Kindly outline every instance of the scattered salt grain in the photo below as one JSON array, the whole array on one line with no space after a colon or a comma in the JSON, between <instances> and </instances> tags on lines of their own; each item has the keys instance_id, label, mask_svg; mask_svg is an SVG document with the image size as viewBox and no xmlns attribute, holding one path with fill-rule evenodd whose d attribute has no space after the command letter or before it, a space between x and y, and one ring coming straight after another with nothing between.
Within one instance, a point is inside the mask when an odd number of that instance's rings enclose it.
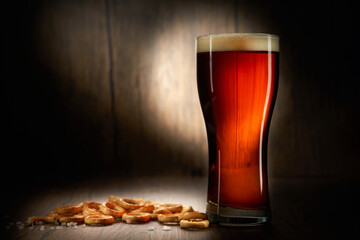
<instances>
[{"instance_id":1,"label":"scattered salt grain","mask_svg":"<svg viewBox=\"0 0 360 240\"><path fill-rule=\"evenodd\" d=\"M67 223L67 225L68 227L77 225L77 223L75 222L71 222Z\"/></svg>"},{"instance_id":2,"label":"scattered salt grain","mask_svg":"<svg viewBox=\"0 0 360 240\"><path fill-rule=\"evenodd\" d=\"M60 226L56 226L55 229L58 230L63 228Z\"/></svg>"},{"instance_id":3,"label":"scattered salt grain","mask_svg":"<svg viewBox=\"0 0 360 240\"><path fill-rule=\"evenodd\" d=\"M60 226L66 226L66 223L64 222L60 224L62 225Z\"/></svg>"},{"instance_id":4,"label":"scattered salt grain","mask_svg":"<svg viewBox=\"0 0 360 240\"><path fill-rule=\"evenodd\" d=\"M171 229L171 227L165 226L163 226L163 231L170 231Z\"/></svg>"},{"instance_id":5,"label":"scattered salt grain","mask_svg":"<svg viewBox=\"0 0 360 240\"><path fill-rule=\"evenodd\" d=\"M74 228L78 228L77 225L74 225Z\"/></svg>"},{"instance_id":6,"label":"scattered salt grain","mask_svg":"<svg viewBox=\"0 0 360 240\"><path fill-rule=\"evenodd\" d=\"M20 230L24 228L24 225L18 225L18 229Z\"/></svg>"},{"instance_id":7,"label":"scattered salt grain","mask_svg":"<svg viewBox=\"0 0 360 240\"><path fill-rule=\"evenodd\" d=\"M153 226L151 226L147 228L147 231L154 231L155 229L155 227Z\"/></svg>"},{"instance_id":8,"label":"scattered salt grain","mask_svg":"<svg viewBox=\"0 0 360 240\"><path fill-rule=\"evenodd\" d=\"M35 228L32 226L29 227L30 231L31 230Z\"/></svg>"},{"instance_id":9,"label":"scattered salt grain","mask_svg":"<svg viewBox=\"0 0 360 240\"><path fill-rule=\"evenodd\" d=\"M55 229L55 227L53 226L51 226L50 229Z\"/></svg>"},{"instance_id":10,"label":"scattered salt grain","mask_svg":"<svg viewBox=\"0 0 360 240\"><path fill-rule=\"evenodd\" d=\"M45 227L43 226L41 226L40 229L40 231L44 231Z\"/></svg>"}]
</instances>

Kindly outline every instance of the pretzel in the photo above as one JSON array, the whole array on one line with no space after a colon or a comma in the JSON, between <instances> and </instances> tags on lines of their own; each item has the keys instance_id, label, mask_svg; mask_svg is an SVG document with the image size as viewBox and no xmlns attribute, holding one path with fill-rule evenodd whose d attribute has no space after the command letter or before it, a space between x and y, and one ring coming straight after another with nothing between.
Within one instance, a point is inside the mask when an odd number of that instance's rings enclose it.
<instances>
[{"instance_id":1,"label":"pretzel","mask_svg":"<svg viewBox=\"0 0 360 240\"><path fill-rule=\"evenodd\" d=\"M163 208L159 208L152 211L154 212L152 213L157 214L171 214L171 211L167 210L169 209Z\"/></svg>"},{"instance_id":2,"label":"pretzel","mask_svg":"<svg viewBox=\"0 0 360 240\"><path fill-rule=\"evenodd\" d=\"M101 215L96 215L86 216L84 220L86 224L93 225L109 225L113 223L114 222L114 218L113 217L108 215L100 214Z\"/></svg>"},{"instance_id":3,"label":"pretzel","mask_svg":"<svg viewBox=\"0 0 360 240\"><path fill-rule=\"evenodd\" d=\"M196 219L203 220L207 219L207 215L205 213L195 212L184 212L186 213L181 213L179 216L179 220L192 220Z\"/></svg>"},{"instance_id":4,"label":"pretzel","mask_svg":"<svg viewBox=\"0 0 360 240\"><path fill-rule=\"evenodd\" d=\"M124 213L122 216L122 220L125 221L127 222L125 223L142 222L148 222L150 219L150 214L148 213Z\"/></svg>"},{"instance_id":5,"label":"pretzel","mask_svg":"<svg viewBox=\"0 0 360 240\"><path fill-rule=\"evenodd\" d=\"M193 212L194 211L192 207L193 206L183 206L183 208L181 212L183 213L188 212Z\"/></svg>"},{"instance_id":6,"label":"pretzel","mask_svg":"<svg viewBox=\"0 0 360 240\"><path fill-rule=\"evenodd\" d=\"M104 204L99 205L99 208L101 212L107 215L110 215L116 218L120 218L126 211L124 208L114 203L108 202L107 202Z\"/></svg>"},{"instance_id":7,"label":"pretzel","mask_svg":"<svg viewBox=\"0 0 360 240\"><path fill-rule=\"evenodd\" d=\"M176 222L180 221L178 219L178 214L158 214L157 219L159 220L157 221L164 222Z\"/></svg>"},{"instance_id":8,"label":"pretzel","mask_svg":"<svg viewBox=\"0 0 360 240\"><path fill-rule=\"evenodd\" d=\"M109 196L108 201L102 204L95 202L82 202L78 204L58 207L53 211L49 212L48 216L40 217L28 217L28 224L57 223L57 222L64 223L84 223L92 225L108 225L113 223L115 218L120 218L127 223L145 223L152 219L164 223L173 223L177 224L180 220L180 228L206 228L210 225L207 219L207 215L194 210L191 206L183 206L177 203L166 203L146 201L140 198L134 199L122 198L115 196Z\"/></svg>"},{"instance_id":9,"label":"pretzel","mask_svg":"<svg viewBox=\"0 0 360 240\"><path fill-rule=\"evenodd\" d=\"M57 215L56 218L60 223L62 223L75 222L79 224L79 223L83 223L84 221L84 215L78 214L76 215Z\"/></svg>"},{"instance_id":10,"label":"pretzel","mask_svg":"<svg viewBox=\"0 0 360 240\"><path fill-rule=\"evenodd\" d=\"M32 216L33 217L28 217L27 222L29 224L36 224L41 222L50 223L54 223L55 219L56 218L48 216L40 217L42 216L38 217Z\"/></svg>"},{"instance_id":11,"label":"pretzel","mask_svg":"<svg viewBox=\"0 0 360 240\"><path fill-rule=\"evenodd\" d=\"M143 199L141 198L137 198L134 200L138 202L142 205L146 204L145 203Z\"/></svg>"},{"instance_id":12,"label":"pretzel","mask_svg":"<svg viewBox=\"0 0 360 240\"><path fill-rule=\"evenodd\" d=\"M60 215L54 211L52 211L48 213L48 216L51 217L55 217L55 219L57 215Z\"/></svg>"},{"instance_id":13,"label":"pretzel","mask_svg":"<svg viewBox=\"0 0 360 240\"><path fill-rule=\"evenodd\" d=\"M109 199L109 202L115 203L128 210L134 210L140 208L142 205L143 207L143 200L141 199L134 199L122 198L115 196L109 196L108 201Z\"/></svg>"},{"instance_id":14,"label":"pretzel","mask_svg":"<svg viewBox=\"0 0 360 240\"><path fill-rule=\"evenodd\" d=\"M209 221L207 220L181 220L180 223L180 227L183 228L208 228L209 226Z\"/></svg>"},{"instance_id":15,"label":"pretzel","mask_svg":"<svg viewBox=\"0 0 360 240\"><path fill-rule=\"evenodd\" d=\"M184 207L180 204L172 203L163 203L165 204L160 204L159 206L160 208L164 208L168 210L172 213L181 212L183 208Z\"/></svg>"},{"instance_id":16,"label":"pretzel","mask_svg":"<svg viewBox=\"0 0 360 240\"><path fill-rule=\"evenodd\" d=\"M79 204L70 206L65 206L57 207L55 210L56 213L59 214L75 214L79 213L83 210L82 205L84 204L80 203Z\"/></svg>"},{"instance_id":17,"label":"pretzel","mask_svg":"<svg viewBox=\"0 0 360 240\"><path fill-rule=\"evenodd\" d=\"M134 212L147 212L149 213L153 211L154 209L154 205L145 205L141 207L130 212L136 213Z\"/></svg>"},{"instance_id":18,"label":"pretzel","mask_svg":"<svg viewBox=\"0 0 360 240\"><path fill-rule=\"evenodd\" d=\"M100 209L100 205L102 204L95 202L84 202L83 205L83 210L82 212L85 217L87 216L96 215L102 215L103 213L99 211Z\"/></svg>"},{"instance_id":19,"label":"pretzel","mask_svg":"<svg viewBox=\"0 0 360 240\"><path fill-rule=\"evenodd\" d=\"M150 219L153 220L158 220L158 216L159 214L154 213L150 213Z\"/></svg>"}]
</instances>

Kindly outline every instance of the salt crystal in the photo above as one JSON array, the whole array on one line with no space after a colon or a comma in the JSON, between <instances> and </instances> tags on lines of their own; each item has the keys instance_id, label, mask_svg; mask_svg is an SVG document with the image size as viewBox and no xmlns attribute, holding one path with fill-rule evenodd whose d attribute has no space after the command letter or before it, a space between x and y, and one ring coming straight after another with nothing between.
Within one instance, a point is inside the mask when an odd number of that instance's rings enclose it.
<instances>
[{"instance_id":1,"label":"salt crystal","mask_svg":"<svg viewBox=\"0 0 360 240\"><path fill-rule=\"evenodd\" d=\"M29 227L30 231L31 230L35 228L32 226Z\"/></svg>"},{"instance_id":2,"label":"salt crystal","mask_svg":"<svg viewBox=\"0 0 360 240\"><path fill-rule=\"evenodd\" d=\"M52 225L50 229L55 229L54 225L53 227Z\"/></svg>"},{"instance_id":3,"label":"salt crystal","mask_svg":"<svg viewBox=\"0 0 360 240\"><path fill-rule=\"evenodd\" d=\"M147 228L147 231L154 231L155 229L155 227L153 226L151 226Z\"/></svg>"},{"instance_id":4,"label":"salt crystal","mask_svg":"<svg viewBox=\"0 0 360 240\"><path fill-rule=\"evenodd\" d=\"M163 231L170 231L171 229L171 227L165 226L163 226Z\"/></svg>"},{"instance_id":5,"label":"salt crystal","mask_svg":"<svg viewBox=\"0 0 360 240\"><path fill-rule=\"evenodd\" d=\"M77 225L74 225L74 228L78 228Z\"/></svg>"},{"instance_id":6,"label":"salt crystal","mask_svg":"<svg viewBox=\"0 0 360 240\"><path fill-rule=\"evenodd\" d=\"M63 228L60 226L56 226L55 229L58 230Z\"/></svg>"},{"instance_id":7,"label":"salt crystal","mask_svg":"<svg viewBox=\"0 0 360 240\"><path fill-rule=\"evenodd\" d=\"M20 230L24 228L24 225L19 225L18 228Z\"/></svg>"},{"instance_id":8,"label":"salt crystal","mask_svg":"<svg viewBox=\"0 0 360 240\"><path fill-rule=\"evenodd\" d=\"M73 224L70 222L69 221L66 225L68 226L66 227L69 227Z\"/></svg>"},{"instance_id":9,"label":"salt crystal","mask_svg":"<svg viewBox=\"0 0 360 240\"><path fill-rule=\"evenodd\" d=\"M60 224L63 226L66 226L66 223L64 222Z\"/></svg>"},{"instance_id":10,"label":"salt crystal","mask_svg":"<svg viewBox=\"0 0 360 240\"><path fill-rule=\"evenodd\" d=\"M42 231L44 231L45 227L43 226L41 226L40 229Z\"/></svg>"}]
</instances>

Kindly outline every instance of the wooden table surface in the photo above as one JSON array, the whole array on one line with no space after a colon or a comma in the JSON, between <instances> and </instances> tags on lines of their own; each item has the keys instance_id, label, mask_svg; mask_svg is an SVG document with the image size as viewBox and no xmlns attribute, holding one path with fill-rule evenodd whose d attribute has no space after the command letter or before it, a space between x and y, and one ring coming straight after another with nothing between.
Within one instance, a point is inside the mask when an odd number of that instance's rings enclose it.
<instances>
[{"instance_id":1,"label":"wooden table surface","mask_svg":"<svg viewBox=\"0 0 360 240\"><path fill-rule=\"evenodd\" d=\"M25 227L21 230L15 222L20 221L25 222L27 216L44 215L58 206L74 204L83 201L90 201L105 202L109 195L115 195L132 198L141 197L146 200L169 202L179 202L185 205L190 205L201 211L205 211L207 184L206 178L188 178L164 177L162 178L142 178L125 180L113 179L92 180L35 191L30 195L20 201L22 204L15 208L6 209L2 217L2 239L228 239L340 239L351 235L355 229L350 225L357 222L351 218L360 209L357 205L359 198L355 183L333 179L270 179L270 193L272 212L272 220L269 225L261 227L245 228L227 227L211 225L209 229L193 231L181 229L177 226L171 226L171 231L163 231L163 225L155 221L144 224L128 224L121 222L117 222L110 226L98 227L85 226L71 227L63 227L59 230L51 229L51 225L45 225L44 230L40 230L40 226L36 226L32 229ZM148 231L149 226L154 226L156 231Z\"/></svg>"}]
</instances>

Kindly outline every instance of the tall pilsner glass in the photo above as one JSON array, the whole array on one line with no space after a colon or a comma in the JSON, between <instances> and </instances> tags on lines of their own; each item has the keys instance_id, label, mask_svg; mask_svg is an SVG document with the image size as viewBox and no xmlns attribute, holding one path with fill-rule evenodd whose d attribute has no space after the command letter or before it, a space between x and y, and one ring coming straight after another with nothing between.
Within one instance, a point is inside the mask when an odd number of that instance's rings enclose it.
<instances>
[{"instance_id":1,"label":"tall pilsner glass","mask_svg":"<svg viewBox=\"0 0 360 240\"><path fill-rule=\"evenodd\" d=\"M207 213L211 222L218 223L222 225L239 226L258 225L270 221L270 208L268 191L267 168L267 146L269 127L276 96L278 80L279 56L279 39L276 35L262 34L235 34L214 34L197 37L197 80L199 97L206 126L209 156L209 167Z\"/></svg>"}]
</instances>

